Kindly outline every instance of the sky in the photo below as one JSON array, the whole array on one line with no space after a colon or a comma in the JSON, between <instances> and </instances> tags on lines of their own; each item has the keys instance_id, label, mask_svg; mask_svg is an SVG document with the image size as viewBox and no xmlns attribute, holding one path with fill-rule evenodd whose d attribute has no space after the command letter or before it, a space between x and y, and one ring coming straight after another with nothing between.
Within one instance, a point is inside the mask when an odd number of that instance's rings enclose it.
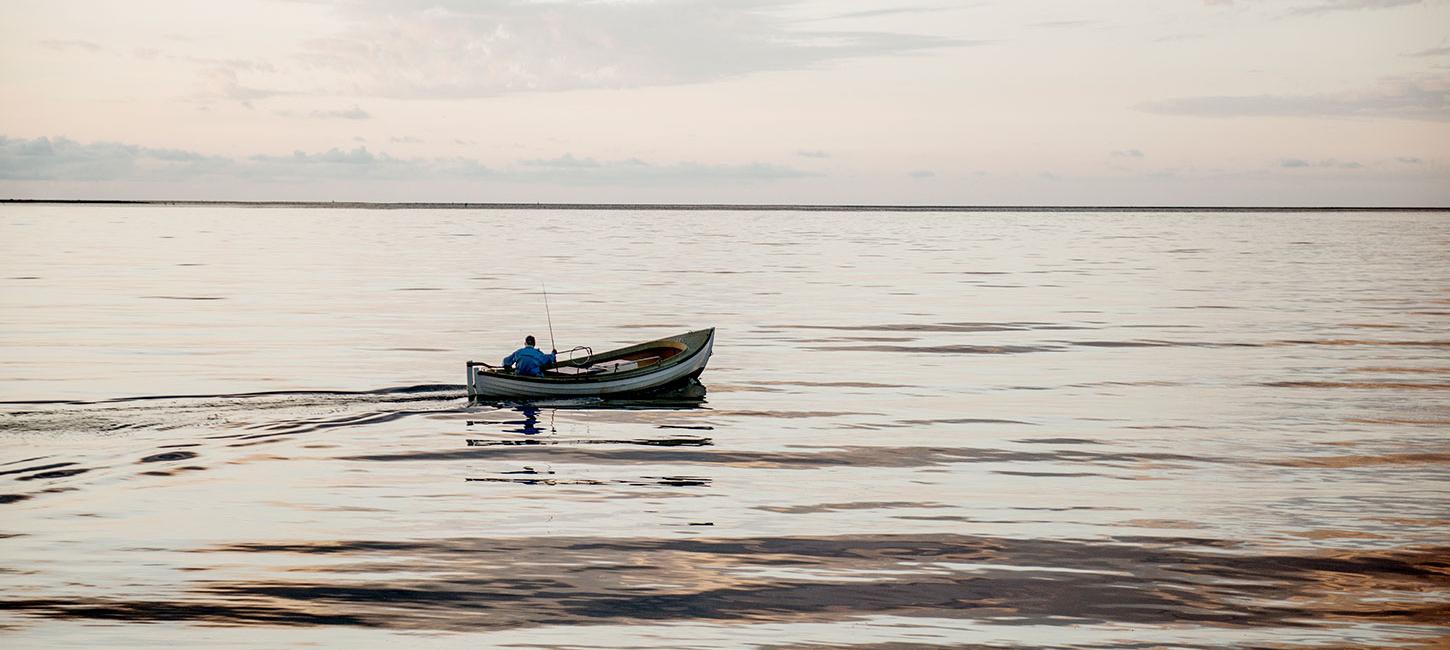
<instances>
[{"instance_id":1,"label":"sky","mask_svg":"<svg viewBox=\"0 0 1450 650\"><path fill-rule=\"evenodd\" d=\"M1450 205L1450 0L913 0L897 1L687 0L237 0L221 3L180 0L8 0L0 5L0 198L229 200L1047 205Z\"/></svg>"}]
</instances>

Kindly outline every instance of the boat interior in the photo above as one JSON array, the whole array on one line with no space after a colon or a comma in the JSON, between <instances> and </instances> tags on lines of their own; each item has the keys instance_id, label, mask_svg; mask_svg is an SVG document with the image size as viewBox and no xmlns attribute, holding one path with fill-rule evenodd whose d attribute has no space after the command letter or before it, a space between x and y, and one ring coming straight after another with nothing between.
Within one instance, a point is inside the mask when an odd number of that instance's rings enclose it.
<instances>
[{"instance_id":1,"label":"boat interior","mask_svg":"<svg viewBox=\"0 0 1450 650\"><path fill-rule=\"evenodd\" d=\"M684 352L687 348L684 344L673 341L664 340L574 359L566 359L544 368L544 376L569 377L625 372L654 365Z\"/></svg>"}]
</instances>

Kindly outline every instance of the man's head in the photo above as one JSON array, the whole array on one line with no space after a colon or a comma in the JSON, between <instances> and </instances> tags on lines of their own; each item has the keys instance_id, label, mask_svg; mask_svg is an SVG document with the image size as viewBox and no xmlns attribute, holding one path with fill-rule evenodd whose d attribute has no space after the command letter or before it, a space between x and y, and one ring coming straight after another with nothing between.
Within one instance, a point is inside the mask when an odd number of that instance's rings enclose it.
<instances>
[{"instance_id":1,"label":"man's head","mask_svg":"<svg viewBox=\"0 0 1450 650\"><path fill-rule=\"evenodd\" d=\"M536 345L536 341L534 335L527 335L525 341L525 345L532 347Z\"/></svg>"}]
</instances>

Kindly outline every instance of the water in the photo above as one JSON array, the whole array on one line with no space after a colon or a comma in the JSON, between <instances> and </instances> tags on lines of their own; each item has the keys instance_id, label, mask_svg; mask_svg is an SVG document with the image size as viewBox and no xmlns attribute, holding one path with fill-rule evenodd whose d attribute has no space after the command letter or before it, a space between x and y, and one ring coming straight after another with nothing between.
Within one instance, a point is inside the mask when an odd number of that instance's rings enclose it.
<instances>
[{"instance_id":1,"label":"water","mask_svg":"<svg viewBox=\"0 0 1450 650\"><path fill-rule=\"evenodd\" d=\"M495 211L6 205L0 208L0 638L7 647L314 644L560 647L783 647L981 644L999 647L1225 646L1376 647L1433 643L1447 635L1450 429L1450 215L1442 213L968 213ZM547 283L558 347L606 348L715 325L717 350L695 394L623 403L559 401L528 407L469 404L462 389L464 360L497 361L531 332L549 344L540 286Z\"/></svg>"}]
</instances>

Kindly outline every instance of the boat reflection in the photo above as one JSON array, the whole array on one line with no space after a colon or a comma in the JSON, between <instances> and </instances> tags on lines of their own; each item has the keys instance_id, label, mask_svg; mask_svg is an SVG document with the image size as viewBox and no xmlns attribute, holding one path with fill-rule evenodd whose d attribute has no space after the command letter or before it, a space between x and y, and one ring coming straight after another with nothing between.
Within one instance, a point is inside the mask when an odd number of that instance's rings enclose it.
<instances>
[{"instance_id":1,"label":"boat reflection","mask_svg":"<svg viewBox=\"0 0 1450 650\"><path fill-rule=\"evenodd\" d=\"M520 433L526 435L536 435L545 431L538 427L538 415L541 409L537 406L532 404L522 404L516 408L524 416L522 420L508 420L504 422L505 424L516 425L521 425L517 428L506 429L507 432ZM550 431L554 430L551 422Z\"/></svg>"},{"instance_id":2,"label":"boat reflection","mask_svg":"<svg viewBox=\"0 0 1450 650\"><path fill-rule=\"evenodd\" d=\"M522 424L524 429L537 428L537 416L540 409L593 410L626 409L631 410L684 410L705 408L707 387L696 379L691 379L659 391L626 397L606 398L595 397L583 398L546 398L534 400L500 400L493 398L470 397L470 406L489 406L516 410L525 416L523 421L509 421L510 424ZM540 431L519 430L520 433L532 434Z\"/></svg>"},{"instance_id":3,"label":"boat reflection","mask_svg":"<svg viewBox=\"0 0 1450 650\"><path fill-rule=\"evenodd\" d=\"M713 439L691 434L640 435L634 430L627 436L595 435L590 427L597 425L608 427L622 425L631 430L641 424L650 424L655 429L710 430L714 427L679 423L666 412L704 409L706 386L693 379L670 389L626 398L550 399L525 402L500 402L472 399L469 406L493 407L498 413L522 416L498 420L468 420L468 426L486 425L495 433L478 432L481 437L466 439L468 450L460 455L474 461L489 460L492 467L472 465L466 482L540 486L588 486L611 489L666 488L709 488L713 479L707 476L681 475L669 471L659 463L678 458L662 458L659 453L641 453L639 447L656 448L712 447ZM574 457L581 448L610 451L624 449L639 456L628 462L629 470L610 477L557 475L551 463ZM564 437L559 435L554 420L559 410L567 411ZM639 472L647 466L659 471Z\"/></svg>"}]
</instances>

